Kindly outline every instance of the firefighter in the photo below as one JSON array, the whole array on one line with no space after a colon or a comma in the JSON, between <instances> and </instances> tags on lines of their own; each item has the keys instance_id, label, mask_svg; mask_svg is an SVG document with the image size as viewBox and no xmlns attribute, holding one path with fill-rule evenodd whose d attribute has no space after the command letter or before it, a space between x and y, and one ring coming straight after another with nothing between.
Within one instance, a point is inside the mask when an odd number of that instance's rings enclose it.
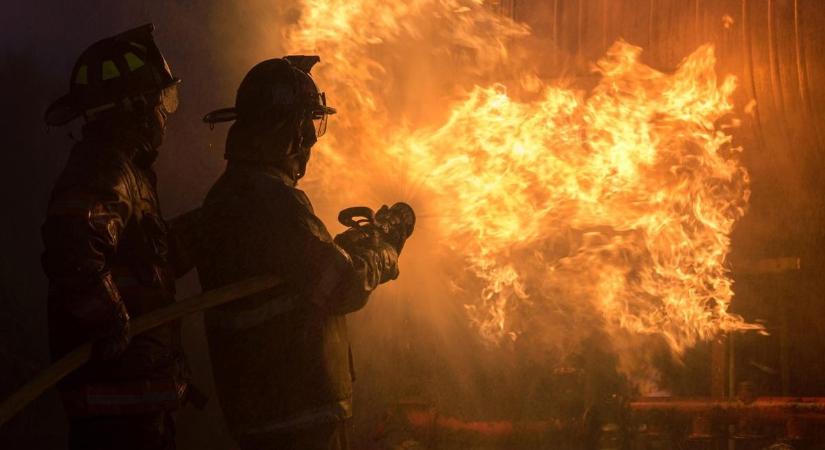
<instances>
[{"instance_id":1,"label":"firefighter","mask_svg":"<svg viewBox=\"0 0 825 450\"><path fill-rule=\"evenodd\" d=\"M165 135L167 116L177 109L177 86L180 80L172 75L152 36L153 25L147 24L95 43L83 52L72 70L69 93L53 103L46 111L45 122L52 127L83 117L82 138L73 146L67 163L53 190L42 232L45 250L41 260L49 282L48 310L51 351L55 360L88 340L96 339L91 360L57 385L69 420L69 449L174 449L174 427L171 412L177 408L187 389L178 324L160 327L130 339L128 335L130 319L174 302L174 281L192 266L180 249L182 240L168 226L161 213L152 166Z\"/></svg>"},{"instance_id":2,"label":"firefighter","mask_svg":"<svg viewBox=\"0 0 825 450\"><path fill-rule=\"evenodd\" d=\"M205 313L205 321L217 395L232 434L242 450L269 449L348 449L347 420L351 417L352 365L345 315L362 308L378 285L397 277L397 255L413 228L410 220L396 237L361 239L346 231L333 240L322 221L315 215L308 197L295 186L305 173L311 149L325 129L328 115L335 113L308 73L319 58L315 56L289 56L263 61L248 71L237 92L235 107L212 111L203 120L209 123L234 121L227 135L225 154L227 168L208 194L202 207L203 245L195 262L203 289L212 289L256 275L277 274L283 279L283 286Z\"/></svg>"}]
</instances>

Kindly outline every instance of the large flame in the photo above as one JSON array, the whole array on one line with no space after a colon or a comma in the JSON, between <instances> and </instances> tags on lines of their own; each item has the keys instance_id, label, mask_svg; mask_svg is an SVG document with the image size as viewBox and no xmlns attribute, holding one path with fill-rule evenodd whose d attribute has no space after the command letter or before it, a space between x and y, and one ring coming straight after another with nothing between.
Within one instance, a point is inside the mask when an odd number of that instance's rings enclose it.
<instances>
[{"instance_id":1,"label":"large flame","mask_svg":"<svg viewBox=\"0 0 825 450\"><path fill-rule=\"evenodd\" d=\"M527 28L490 12L480 1L442 0L303 0L299 23L286 34L288 52L321 54L324 63L315 70L316 78L338 111L316 153L307 187L324 203L338 207L378 197L385 201L404 200L426 210L443 251L431 250L431 259L457 254L464 267L430 274L456 279L452 296L465 304L468 317L483 337L493 343L541 333L541 328L565 322L568 328L594 318L608 335L662 336L675 354L726 331L759 328L728 312L732 296L731 279L725 264L732 228L745 211L749 194L747 173L739 163L725 124L733 124L731 99L735 78L716 79L714 49L706 45L689 54L673 73L662 73L640 62L641 49L620 40L592 68L599 81L587 90L539 79L530 62L550 57L549 50L512 49L530 33ZM415 194L415 199L382 197L383 192Z\"/></svg>"}]
</instances>

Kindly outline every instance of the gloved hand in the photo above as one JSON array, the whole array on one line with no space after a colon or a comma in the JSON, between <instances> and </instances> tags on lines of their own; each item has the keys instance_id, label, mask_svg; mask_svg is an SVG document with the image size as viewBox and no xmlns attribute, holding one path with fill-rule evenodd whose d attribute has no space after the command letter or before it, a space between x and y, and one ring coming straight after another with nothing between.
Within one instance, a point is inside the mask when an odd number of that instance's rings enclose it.
<instances>
[{"instance_id":1,"label":"gloved hand","mask_svg":"<svg viewBox=\"0 0 825 450\"><path fill-rule=\"evenodd\" d=\"M370 256L373 260L373 265L379 269L381 274L379 285L395 279L399 276L398 260L399 254L393 245L383 241L378 241L370 250Z\"/></svg>"},{"instance_id":2,"label":"gloved hand","mask_svg":"<svg viewBox=\"0 0 825 450\"><path fill-rule=\"evenodd\" d=\"M334 238L334 242L349 254L356 266L360 266L370 274L373 286L395 279L399 276L398 263L398 257L406 241L413 232L415 223L415 215L413 209L405 203L397 203L390 207L383 205L376 213L367 207L354 207L343 210L339 213L338 221L349 228Z\"/></svg>"},{"instance_id":3,"label":"gloved hand","mask_svg":"<svg viewBox=\"0 0 825 450\"><path fill-rule=\"evenodd\" d=\"M346 247L338 241L348 243L354 243L363 240L373 243L380 240L389 244L400 254L406 241L410 237L414 230L416 218L413 210L408 204L400 202L390 207L383 205L376 213L367 207L353 207L342 210L339 214L338 219L340 223L348 227L348 230L336 237L336 243Z\"/></svg>"},{"instance_id":4,"label":"gloved hand","mask_svg":"<svg viewBox=\"0 0 825 450\"><path fill-rule=\"evenodd\" d=\"M352 227L335 236L333 240L335 244L342 248L348 253L356 252L360 248L368 248L376 245L381 241L381 237L377 229L373 227L362 226L364 227Z\"/></svg>"},{"instance_id":5,"label":"gloved hand","mask_svg":"<svg viewBox=\"0 0 825 450\"><path fill-rule=\"evenodd\" d=\"M416 219L413 209L407 203L399 202L390 207L384 205L374 214L374 224L383 232L384 240L393 246L398 254L400 254L406 241L412 234L414 230Z\"/></svg>"},{"instance_id":6,"label":"gloved hand","mask_svg":"<svg viewBox=\"0 0 825 450\"><path fill-rule=\"evenodd\" d=\"M349 255L356 267L363 267L371 273L376 274L378 279L378 284L382 284L388 281L396 279L399 275L398 262L398 253L392 244L382 239L383 235L374 229L366 227L351 228L336 236L333 241Z\"/></svg>"}]
</instances>

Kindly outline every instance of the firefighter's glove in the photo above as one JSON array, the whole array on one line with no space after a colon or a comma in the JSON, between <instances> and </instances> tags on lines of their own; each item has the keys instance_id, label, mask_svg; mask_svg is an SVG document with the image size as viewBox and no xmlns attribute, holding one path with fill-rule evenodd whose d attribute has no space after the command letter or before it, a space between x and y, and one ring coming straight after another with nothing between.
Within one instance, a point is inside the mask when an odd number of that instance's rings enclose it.
<instances>
[{"instance_id":1,"label":"firefighter's glove","mask_svg":"<svg viewBox=\"0 0 825 450\"><path fill-rule=\"evenodd\" d=\"M406 241L411 235L414 229L416 217L413 210L407 203L399 202L390 207L383 205L377 212L373 212L370 208L361 206L348 208L341 211L338 217L338 222L350 228L336 238L336 243L346 249L350 245L354 245L365 240L367 246L381 240L395 248L396 253L400 253Z\"/></svg>"},{"instance_id":2,"label":"firefighter's glove","mask_svg":"<svg viewBox=\"0 0 825 450\"><path fill-rule=\"evenodd\" d=\"M413 209L407 203L399 202L390 207L384 205L374 214L374 223L382 232L382 237L384 241L393 246L397 253L400 254L407 239L412 235L415 225L416 218Z\"/></svg>"},{"instance_id":3,"label":"firefighter's glove","mask_svg":"<svg viewBox=\"0 0 825 450\"><path fill-rule=\"evenodd\" d=\"M360 248L368 248L369 246L379 242L380 238L377 229L370 227L365 226L361 227L352 227L334 237L334 243L350 254L357 251Z\"/></svg>"},{"instance_id":4,"label":"firefighter's glove","mask_svg":"<svg viewBox=\"0 0 825 450\"><path fill-rule=\"evenodd\" d=\"M381 273L380 282L382 284L388 281L395 280L399 275L398 261L399 253L394 246L386 242L381 241L373 247L372 251L376 266L379 267L380 273Z\"/></svg>"},{"instance_id":5,"label":"firefighter's glove","mask_svg":"<svg viewBox=\"0 0 825 450\"><path fill-rule=\"evenodd\" d=\"M399 276L398 261L398 253L393 245L383 239L384 235L374 228L366 227L348 229L335 237L334 242L346 252L352 260L355 267L375 275L379 284L395 279Z\"/></svg>"}]
</instances>

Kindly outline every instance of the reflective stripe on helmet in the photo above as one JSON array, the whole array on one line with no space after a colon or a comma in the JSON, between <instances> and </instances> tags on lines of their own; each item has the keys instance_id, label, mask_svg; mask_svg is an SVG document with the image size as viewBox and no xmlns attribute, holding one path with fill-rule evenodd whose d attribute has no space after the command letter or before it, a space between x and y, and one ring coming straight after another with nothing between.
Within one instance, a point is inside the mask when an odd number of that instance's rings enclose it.
<instances>
[{"instance_id":1,"label":"reflective stripe on helmet","mask_svg":"<svg viewBox=\"0 0 825 450\"><path fill-rule=\"evenodd\" d=\"M74 80L75 84L79 84L84 85L88 84L88 65L81 65L78 69Z\"/></svg>"},{"instance_id":2,"label":"reflective stripe on helmet","mask_svg":"<svg viewBox=\"0 0 825 450\"><path fill-rule=\"evenodd\" d=\"M121 76L121 74L113 60L107 60L102 63L101 68L101 79L105 81L106 80L117 78Z\"/></svg>"},{"instance_id":3,"label":"reflective stripe on helmet","mask_svg":"<svg viewBox=\"0 0 825 450\"><path fill-rule=\"evenodd\" d=\"M132 52L127 52L124 56L124 58L130 70L130 71L134 71L141 67L145 66L145 62Z\"/></svg>"}]
</instances>

